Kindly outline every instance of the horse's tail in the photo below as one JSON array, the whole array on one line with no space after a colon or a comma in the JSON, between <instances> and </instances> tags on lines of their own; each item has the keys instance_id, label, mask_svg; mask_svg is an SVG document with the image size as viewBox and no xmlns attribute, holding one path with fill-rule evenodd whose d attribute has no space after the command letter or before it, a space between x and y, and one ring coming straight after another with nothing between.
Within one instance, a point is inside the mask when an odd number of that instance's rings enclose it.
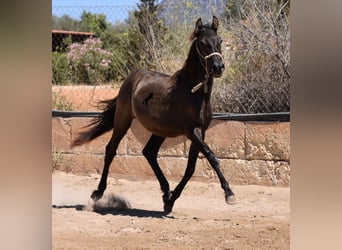
<instances>
[{"instance_id":1,"label":"horse's tail","mask_svg":"<svg viewBox=\"0 0 342 250\"><path fill-rule=\"evenodd\" d=\"M73 141L71 145L72 147L77 146L79 146L88 142L98 137L114 128L114 117L116 108L117 98L116 96L116 98L108 100L102 101L99 103L103 105L102 111L103 109L103 112L89 124L85 127L90 127L89 129L80 133Z\"/></svg>"}]
</instances>

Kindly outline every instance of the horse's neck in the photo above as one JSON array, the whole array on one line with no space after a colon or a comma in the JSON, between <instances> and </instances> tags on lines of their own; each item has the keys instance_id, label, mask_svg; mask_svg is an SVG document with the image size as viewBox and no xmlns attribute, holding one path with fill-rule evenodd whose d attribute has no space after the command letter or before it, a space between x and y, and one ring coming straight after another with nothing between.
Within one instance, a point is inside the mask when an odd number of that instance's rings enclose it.
<instances>
[{"instance_id":1,"label":"horse's neck","mask_svg":"<svg viewBox=\"0 0 342 250\"><path fill-rule=\"evenodd\" d=\"M185 86L183 84L184 91L193 95L197 101L201 102L201 109L205 110L205 114L210 108L210 102L213 83L213 76L211 75L206 76L206 72L199 60L195 60L198 58L189 59L183 68L182 76ZM205 81L206 88L204 85L194 92L192 92L193 88L200 83ZM197 57L197 53L192 56Z\"/></svg>"},{"instance_id":2,"label":"horse's neck","mask_svg":"<svg viewBox=\"0 0 342 250\"><path fill-rule=\"evenodd\" d=\"M199 110L197 110L202 118L204 123L203 126L207 127L210 122L212 116L210 100L213 83L213 77L211 74L209 77L206 84L207 86L207 91L204 90L204 86L192 93L193 88L197 85L205 80L206 71L201 64L196 53L190 53L192 56L188 58L185 64L182 69L175 74L177 85L180 89L187 97L187 100L192 102L193 105L196 109L199 108ZM193 97L189 99L188 97Z\"/></svg>"},{"instance_id":3,"label":"horse's neck","mask_svg":"<svg viewBox=\"0 0 342 250\"><path fill-rule=\"evenodd\" d=\"M213 76L208 76L210 77L206 79L206 72L203 66L199 60L197 53L194 50L194 48L192 48L192 54L190 50L190 54L187 60L182 70L182 82L183 80L185 85L183 86L186 90L186 91L190 90L198 84L207 80L208 89L208 91L210 87L210 91L207 93L211 92L212 82L213 82L212 77ZM204 90L200 90L201 93Z\"/></svg>"}]
</instances>

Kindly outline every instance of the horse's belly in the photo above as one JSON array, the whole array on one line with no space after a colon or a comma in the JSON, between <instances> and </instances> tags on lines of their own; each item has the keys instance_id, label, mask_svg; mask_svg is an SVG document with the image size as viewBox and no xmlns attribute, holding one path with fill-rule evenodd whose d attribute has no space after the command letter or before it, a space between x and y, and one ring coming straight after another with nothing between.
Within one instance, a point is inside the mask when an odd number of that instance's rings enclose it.
<instances>
[{"instance_id":1,"label":"horse's belly","mask_svg":"<svg viewBox=\"0 0 342 250\"><path fill-rule=\"evenodd\" d=\"M154 112L153 109L148 110L144 110L140 105L135 109L136 117L143 126L152 133L164 137L175 137L184 134L184 129L183 124L180 119L175 117L173 114L167 113Z\"/></svg>"}]
</instances>

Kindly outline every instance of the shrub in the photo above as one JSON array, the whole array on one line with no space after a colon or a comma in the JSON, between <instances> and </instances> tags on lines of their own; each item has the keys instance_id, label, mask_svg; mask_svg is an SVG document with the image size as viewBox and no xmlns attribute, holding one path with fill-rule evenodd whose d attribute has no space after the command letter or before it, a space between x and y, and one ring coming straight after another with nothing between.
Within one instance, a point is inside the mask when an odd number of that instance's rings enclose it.
<instances>
[{"instance_id":1,"label":"shrub","mask_svg":"<svg viewBox=\"0 0 342 250\"><path fill-rule=\"evenodd\" d=\"M164 21L160 16L163 7L154 0L140 0L137 6L137 10L133 11L130 20L129 39L131 50L135 53L131 59L134 68L142 68L160 71L162 68L163 48L166 41L165 39L168 31Z\"/></svg>"},{"instance_id":2,"label":"shrub","mask_svg":"<svg viewBox=\"0 0 342 250\"><path fill-rule=\"evenodd\" d=\"M103 49L102 48L103 42L98 38L90 38L85 40L83 44L77 43L70 44L69 51L67 54L67 58L72 71L72 82L77 83L95 84L101 82L109 82L108 71L112 62L111 59L112 53Z\"/></svg>"},{"instance_id":3,"label":"shrub","mask_svg":"<svg viewBox=\"0 0 342 250\"><path fill-rule=\"evenodd\" d=\"M290 37L288 17L287 13L282 11L288 2L283 5L274 5L275 1L256 1L246 0L242 13L247 13L241 19L227 22L226 27L229 31L230 37L230 53L231 61L224 78L221 84L216 84L213 93L213 107L215 111L225 112L246 113L258 113L288 111L290 110L290 74L289 70L290 64Z\"/></svg>"},{"instance_id":4,"label":"shrub","mask_svg":"<svg viewBox=\"0 0 342 250\"><path fill-rule=\"evenodd\" d=\"M223 76L215 81L213 92L212 104L214 112L252 113L286 111L290 111L290 34L289 29L290 1L260 0L241 0L237 1L227 1L227 13L222 16L221 21L220 34L227 43L223 48L226 64L226 69ZM172 74L182 66L187 55L190 44L188 37L193 29L193 22L186 21L181 18L177 21L169 15L164 15L166 22L162 17L163 10L156 6L156 1L150 1L142 0L137 11L131 12L127 23L122 26L106 26L105 30L99 34L100 38L87 39L84 44L74 43L68 47L68 53L54 52L52 57L53 65L53 84L79 83L94 84L125 79L132 70L139 68L150 69ZM62 97L58 97L60 105L63 109L68 109L68 105ZM186 11L195 8L186 2ZM189 16L180 14L181 9L177 9L176 16ZM196 17L199 11L195 11Z\"/></svg>"},{"instance_id":5,"label":"shrub","mask_svg":"<svg viewBox=\"0 0 342 250\"><path fill-rule=\"evenodd\" d=\"M64 85L70 82L70 74L69 65L66 53L56 51L52 53L52 78L53 76L52 83L55 84Z\"/></svg>"},{"instance_id":6,"label":"shrub","mask_svg":"<svg viewBox=\"0 0 342 250\"><path fill-rule=\"evenodd\" d=\"M106 49L112 53L111 62L111 66L108 70L108 79L115 82L124 80L135 66L132 62L132 60L135 56L132 50L129 45L129 36L128 32L124 32L117 30L112 30L114 31L104 33L103 36L105 36L103 40L105 43Z\"/></svg>"}]
</instances>

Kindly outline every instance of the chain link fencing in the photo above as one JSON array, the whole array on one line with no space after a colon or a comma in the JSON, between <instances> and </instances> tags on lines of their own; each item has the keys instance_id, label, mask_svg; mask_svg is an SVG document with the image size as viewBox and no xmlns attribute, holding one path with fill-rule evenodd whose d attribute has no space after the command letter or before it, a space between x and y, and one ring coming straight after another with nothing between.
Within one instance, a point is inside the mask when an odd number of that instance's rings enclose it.
<instances>
[{"instance_id":1,"label":"chain link fencing","mask_svg":"<svg viewBox=\"0 0 342 250\"><path fill-rule=\"evenodd\" d=\"M188 38L193 30L195 21L201 16L204 23L211 21L213 15L218 16L221 24L219 32L224 41L222 53L227 67L221 79L216 79L212 95L212 104L214 112L241 113L261 113L284 112L290 111L289 38L289 28L288 17L279 14L262 1L245 0L246 4L240 8L249 8L249 15L239 22L235 21L223 14L227 8L226 1L203 1L204 5L196 5L194 1L175 1L168 0L163 2L163 10L167 9L167 15L162 12L160 16L168 30L168 41L159 53L163 56L153 69L171 74L180 68L185 61L190 43ZM133 12L138 6L53 6L52 17L52 69L53 73L52 86L52 109L68 111L99 111L97 101L112 98L117 94L122 81L130 72L130 62L127 58L131 56L132 51L127 46L127 40ZM88 61L78 65L70 63L71 52L77 50L80 54L82 49L86 49L90 43L96 53L89 54L87 60L92 60L96 66L92 67ZM112 35L104 35L100 28L110 29ZM98 25L90 31L89 23ZM88 20L88 25L84 24L84 20Z\"/></svg>"}]
</instances>

